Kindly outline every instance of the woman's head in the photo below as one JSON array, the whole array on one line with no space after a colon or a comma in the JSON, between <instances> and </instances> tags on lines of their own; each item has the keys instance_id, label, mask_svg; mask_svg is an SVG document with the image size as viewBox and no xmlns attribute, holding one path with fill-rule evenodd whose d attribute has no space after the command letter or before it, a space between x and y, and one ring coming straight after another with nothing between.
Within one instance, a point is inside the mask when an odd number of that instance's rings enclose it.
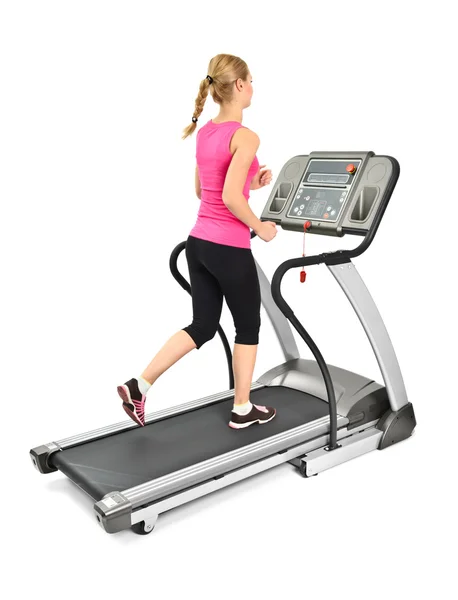
<instances>
[{"instance_id":1,"label":"woman's head","mask_svg":"<svg viewBox=\"0 0 458 600\"><path fill-rule=\"evenodd\" d=\"M209 92L210 92L214 101L222 107L236 104L243 109L250 105L253 92L251 81L251 74L246 63L239 57L228 54L218 54L210 60L207 73L211 77L212 81L207 77L201 81L198 94L195 101L195 108L193 117L196 121L203 110L205 102ZM183 134L183 139L192 134L196 128L196 122L193 122L185 128Z\"/></svg>"}]
</instances>

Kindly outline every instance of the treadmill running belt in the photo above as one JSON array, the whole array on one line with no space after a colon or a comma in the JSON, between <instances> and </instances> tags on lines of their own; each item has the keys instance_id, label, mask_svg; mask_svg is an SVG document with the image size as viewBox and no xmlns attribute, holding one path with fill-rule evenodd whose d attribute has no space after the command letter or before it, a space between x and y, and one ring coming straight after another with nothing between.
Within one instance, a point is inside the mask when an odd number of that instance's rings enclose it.
<instances>
[{"instance_id":1,"label":"treadmill running belt","mask_svg":"<svg viewBox=\"0 0 458 600\"><path fill-rule=\"evenodd\" d=\"M143 427L138 427L53 453L49 462L66 475L97 501L108 493L124 490L231 451L299 426L328 415L328 403L301 391L279 386L273 386L250 391L250 399L254 404L277 407L277 415L271 422L261 425L254 425L242 430L234 430L228 426L233 402L233 395L230 399L151 423Z\"/></svg>"}]
</instances>

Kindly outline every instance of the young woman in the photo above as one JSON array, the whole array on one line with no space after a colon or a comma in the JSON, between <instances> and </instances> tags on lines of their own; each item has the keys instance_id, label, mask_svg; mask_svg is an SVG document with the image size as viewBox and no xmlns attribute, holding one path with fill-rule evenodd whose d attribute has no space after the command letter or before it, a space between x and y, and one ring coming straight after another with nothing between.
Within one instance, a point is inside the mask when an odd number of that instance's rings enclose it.
<instances>
[{"instance_id":1,"label":"young woman","mask_svg":"<svg viewBox=\"0 0 458 600\"><path fill-rule=\"evenodd\" d=\"M260 141L255 133L242 125L243 110L250 105L253 92L251 74L246 64L241 58L226 54L219 54L210 60L207 78L201 81L191 124L184 131L183 139L193 133L209 92L220 107L219 114L199 129L196 140L196 153L197 163L195 175L196 194L201 201L196 222L187 239L186 251L192 294L193 322L174 334L166 343L139 377L131 379L117 388L127 414L140 425L145 425L145 401L148 390L161 374L194 348L198 349L215 336L220 319L224 297L233 316L236 334L233 352L233 366L235 386L234 403L229 423L232 428L239 429L258 423L267 423L275 417L275 409L250 403L250 391L257 352L260 324L260 288L251 246L250 227L265 242L271 241L277 233L275 222L260 222L248 206L249 192L269 184L272 178L272 171L260 167L256 154Z\"/></svg>"}]
</instances>

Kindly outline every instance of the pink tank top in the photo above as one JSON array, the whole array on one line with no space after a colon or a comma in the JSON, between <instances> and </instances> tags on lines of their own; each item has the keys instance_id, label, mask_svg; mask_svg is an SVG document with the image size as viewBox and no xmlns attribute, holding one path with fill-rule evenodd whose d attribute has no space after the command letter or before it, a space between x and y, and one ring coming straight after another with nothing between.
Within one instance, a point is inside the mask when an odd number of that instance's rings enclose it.
<instances>
[{"instance_id":1,"label":"pink tank top","mask_svg":"<svg viewBox=\"0 0 458 600\"><path fill-rule=\"evenodd\" d=\"M196 222L190 233L191 236L221 244L245 248L251 248L250 228L234 215L223 202L222 195L225 179L232 157L230 150L231 139L236 130L243 126L240 122L232 121L214 123L210 120L198 131L196 139L196 158L201 187L201 201ZM243 190L243 194L248 202L251 181L259 169L259 162L256 155L249 169Z\"/></svg>"}]
</instances>

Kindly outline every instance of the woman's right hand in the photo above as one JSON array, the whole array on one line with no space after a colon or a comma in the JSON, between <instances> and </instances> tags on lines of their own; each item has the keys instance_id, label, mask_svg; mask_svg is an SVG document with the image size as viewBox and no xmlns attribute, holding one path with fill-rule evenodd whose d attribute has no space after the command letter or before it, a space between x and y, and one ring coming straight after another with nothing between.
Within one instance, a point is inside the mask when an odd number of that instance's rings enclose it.
<instances>
[{"instance_id":1,"label":"woman's right hand","mask_svg":"<svg viewBox=\"0 0 458 600\"><path fill-rule=\"evenodd\" d=\"M262 221L260 225L255 232L263 241L268 242L272 240L277 234L276 223L269 221Z\"/></svg>"}]
</instances>

